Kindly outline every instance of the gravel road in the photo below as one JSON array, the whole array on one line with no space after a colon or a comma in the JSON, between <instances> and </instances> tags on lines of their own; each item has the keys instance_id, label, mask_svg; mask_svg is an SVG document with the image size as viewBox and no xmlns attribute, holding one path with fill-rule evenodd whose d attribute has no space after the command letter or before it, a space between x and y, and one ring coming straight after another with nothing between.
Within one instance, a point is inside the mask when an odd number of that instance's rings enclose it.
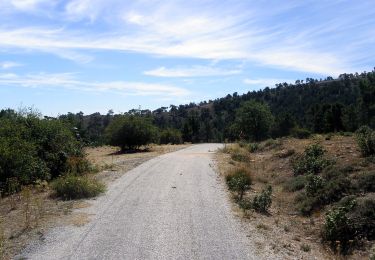
<instances>
[{"instance_id":1,"label":"gravel road","mask_svg":"<svg viewBox=\"0 0 375 260\"><path fill-rule=\"evenodd\" d=\"M31 244L18 259L143 259L260 259L259 255L255 254L254 246L244 230L238 217L234 216L229 199L223 184L214 169L213 154L221 144L200 144L175 152L163 155L150 160L125 174L114 183L108 187L106 194L89 201L92 205L87 208L77 210L82 213L87 213L90 217L90 222L81 227L65 226L50 230L44 238Z\"/></svg>"}]
</instances>

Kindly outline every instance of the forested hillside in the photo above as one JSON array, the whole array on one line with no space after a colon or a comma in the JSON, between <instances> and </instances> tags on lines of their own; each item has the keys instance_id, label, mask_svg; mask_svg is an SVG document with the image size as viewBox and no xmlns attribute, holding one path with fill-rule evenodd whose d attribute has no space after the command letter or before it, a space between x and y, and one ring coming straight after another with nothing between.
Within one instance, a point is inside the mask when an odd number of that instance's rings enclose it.
<instances>
[{"instance_id":1,"label":"forested hillside","mask_svg":"<svg viewBox=\"0 0 375 260\"><path fill-rule=\"evenodd\" d=\"M184 141L199 142L214 142L228 140L233 140L241 138L241 134L236 127L236 112L245 101L254 100L267 105L270 109L273 116L270 129L266 134L271 137L276 137L288 135L293 131L298 133L301 129L316 133L343 131L355 131L360 125L368 125L375 128L375 71L367 72L341 75L336 79L330 78L317 80L315 79L297 80L295 84L280 83L273 88L267 87L262 90L249 92L242 95L235 93L229 94L225 97L214 100L197 104L192 103L185 105L162 107L153 111L147 110L134 109L124 113L125 115L146 117L151 119L156 126L162 129L176 129L181 132ZM82 113L61 115L60 119L66 120L75 126L82 139L93 144L101 144L105 142L105 129L116 116L111 110L105 115L95 113L87 116Z\"/></svg>"}]
</instances>

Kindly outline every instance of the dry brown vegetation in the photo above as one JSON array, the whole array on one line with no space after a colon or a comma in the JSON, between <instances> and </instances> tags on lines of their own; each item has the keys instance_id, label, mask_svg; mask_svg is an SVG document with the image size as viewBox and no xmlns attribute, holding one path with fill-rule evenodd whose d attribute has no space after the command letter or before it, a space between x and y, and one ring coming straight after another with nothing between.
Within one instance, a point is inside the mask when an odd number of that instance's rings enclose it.
<instances>
[{"instance_id":1,"label":"dry brown vegetation","mask_svg":"<svg viewBox=\"0 0 375 260\"><path fill-rule=\"evenodd\" d=\"M296 206L296 198L299 192L290 192L287 188L288 184L294 177L291 162L295 155L303 152L308 145L318 143L322 145L327 152L325 157L335 162L335 166L342 168L349 168L353 171L350 176L354 180L359 173L364 172L375 171L374 163L362 157L354 138L349 136L332 135L328 136L317 135L312 138L303 140L299 139L287 138L266 141L259 144L257 151L250 153L249 145L239 144L226 145L222 153L218 153L218 164L220 173L224 176L234 168L239 167L246 167L250 170L252 178L251 189L245 193L245 197L253 197L261 192L267 184L273 187L272 204L268 214L260 214L252 210L244 210L237 206L235 208L242 215L244 220L248 222L251 227L255 227L267 237L266 244L258 245L263 248L268 247L291 259L369 259L369 253L374 246L374 242L368 242L360 249L355 250L349 255L344 257L334 253L330 248L321 244L321 229L325 219L325 215L330 206L314 211L312 215L308 217L302 216Z\"/></svg>"},{"instance_id":2,"label":"dry brown vegetation","mask_svg":"<svg viewBox=\"0 0 375 260\"><path fill-rule=\"evenodd\" d=\"M50 228L62 225L71 225L80 226L85 224L90 221L90 216L79 213L73 212L74 209L87 207L90 206L89 202L82 200L63 201L52 196L53 192L50 186L47 182L42 182L35 185L24 187L22 191L16 194L9 196L0 199L0 259L10 259L24 248L30 240L43 240L45 232ZM127 154L119 154L117 148L108 146L86 149L87 157L95 166L98 173L91 177L99 180L107 184L112 182L133 168L146 161L159 155L187 147L188 145L155 145L142 152Z\"/></svg>"}]
</instances>

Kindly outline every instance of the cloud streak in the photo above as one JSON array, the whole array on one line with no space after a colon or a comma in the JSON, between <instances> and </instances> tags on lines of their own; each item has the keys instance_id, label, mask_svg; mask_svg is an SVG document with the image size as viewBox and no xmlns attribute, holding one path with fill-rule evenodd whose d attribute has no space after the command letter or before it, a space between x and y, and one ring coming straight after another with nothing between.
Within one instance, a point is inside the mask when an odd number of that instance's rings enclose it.
<instances>
[{"instance_id":1,"label":"cloud streak","mask_svg":"<svg viewBox=\"0 0 375 260\"><path fill-rule=\"evenodd\" d=\"M46 73L22 75L11 73L0 74L0 85L7 86L18 86L32 88L63 88L73 90L95 92L102 93L109 92L127 96L143 96L166 97L185 97L191 94L186 89L169 85L153 83L119 81L97 82L89 82L77 80L74 73L62 73L54 74Z\"/></svg>"},{"instance_id":2,"label":"cloud streak","mask_svg":"<svg viewBox=\"0 0 375 260\"><path fill-rule=\"evenodd\" d=\"M0 46L7 48L19 48L53 53L61 57L89 63L93 58L84 53L88 50L127 51L170 57L218 60L245 60L261 66L322 74L337 75L344 72L364 69L363 61L366 55L374 56L374 38L368 36L375 23L375 15L370 1L363 1L354 7L350 1L331 1L327 3L319 3L312 1L288 1L281 6L275 1L270 1L265 10L263 1L255 1L250 5L240 1L224 1L219 4L215 1L162 1L158 0L148 1L124 1L114 0L103 1L69 0L62 8L54 10L56 17L54 21L56 25L52 27L38 26L18 26L14 28L0 27L1 42ZM202 67L202 73L189 69L182 70L161 68L148 73L170 77L187 74L204 75L206 68ZM35 9L45 1L29 0L23 5L30 9ZM333 14L330 10L341 10ZM19 5L17 9L25 9ZM82 26L69 26L78 24Z\"/></svg>"},{"instance_id":3,"label":"cloud streak","mask_svg":"<svg viewBox=\"0 0 375 260\"><path fill-rule=\"evenodd\" d=\"M9 61L3 61L5 62L0 62L0 69L5 69L3 70L10 69L15 67L19 67L24 65L15 62Z\"/></svg>"},{"instance_id":4,"label":"cloud streak","mask_svg":"<svg viewBox=\"0 0 375 260\"><path fill-rule=\"evenodd\" d=\"M284 79L278 78L280 79L272 78L265 78L251 79L247 78L243 80L243 83L249 85L256 86L260 88L269 87L274 87L275 85L275 84L287 82L285 83L294 83L294 80L288 79Z\"/></svg>"},{"instance_id":5,"label":"cloud streak","mask_svg":"<svg viewBox=\"0 0 375 260\"><path fill-rule=\"evenodd\" d=\"M158 77L177 78L202 77L225 76L228 76L240 74L243 71L238 69L229 70L225 69L206 66L197 66L199 65L188 68L170 68L160 67L152 70L146 71L143 74L145 75Z\"/></svg>"}]
</instances>

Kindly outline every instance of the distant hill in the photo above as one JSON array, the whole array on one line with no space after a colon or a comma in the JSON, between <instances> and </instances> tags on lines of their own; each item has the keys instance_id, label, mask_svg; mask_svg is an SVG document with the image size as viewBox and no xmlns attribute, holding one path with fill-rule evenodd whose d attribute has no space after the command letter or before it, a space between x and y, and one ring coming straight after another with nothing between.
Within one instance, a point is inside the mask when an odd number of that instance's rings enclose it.
<instances>
[{"instance_id":1,"label":"distant hill","mask_svg":"<svg viewBox=\"0 0 375 260\"><path fill-rule=\"evenodd\" d=\"M235 120L237 110L244 101L255 100L267 104L275 117L275 122L270 134L271 138L288 134L287 128L304 128L317 133L337 131L354 131L361 125L368 125L375 128L375 71L351 74L343 74L335 79L331 77L318 80L309 78L304 81L297 80L295 84L282 83L278 84L273 88L267 87L262 90L249 92L242 95L234 93L215 100L205 101L198 104L193 103L176 106L162 107L153 111L133 109L124 114L148 117L152 117L154 124L160 128L175 128L182 132L184 141L201 142L212 142L236 139L238 138L231 128ZM96 112L92 115L74 114L70 113L59 118L67 120L77 127L82 137L93 143L102 143L104 130L111 120L116 116L111 110L106 116Z\"/></svg>"}]
</instances>

